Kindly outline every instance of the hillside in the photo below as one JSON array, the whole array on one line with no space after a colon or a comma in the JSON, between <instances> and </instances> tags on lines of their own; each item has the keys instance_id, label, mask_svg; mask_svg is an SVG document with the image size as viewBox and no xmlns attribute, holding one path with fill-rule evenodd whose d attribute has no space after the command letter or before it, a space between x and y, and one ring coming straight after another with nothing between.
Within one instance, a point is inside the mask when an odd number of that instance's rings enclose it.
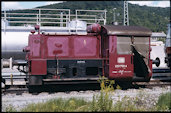
<instances>
[{"instance_id":1,"label":"hillside","mask_svg":"<svg viewBox=\"0 0 171 113\"><path fill-rule=\"evenodd\" d=\"M169 23L170 17L170 7L164 8L156 7L138 6L140 5L130 4L129 2L129 24L131 25L135 25L142 26L146 27L150 29L154 32L158 32L163 31L166 33L167 29L167 24ZM75 11L76 9L93 10L102 10L106 9L107 11L107 24L111 24L113 20L113 8L118 8L114 11L116 11L116 20L121 24L119 25L123 25L123 1L66 1L66 2L39 7L36 8L41 8L60 9L70 9L72 14L76 12Z\"/></svg>"},{"instance_id":2,"label":"hillside","mask_svg":"<svg viewBox=\"0 0 171 113\"><path fill-rule=\"evenodd\" d=\"M130 25L137 25L144 26L149 28L154 32L158 32L162 31L166 32L167 26L168 22L169 24L170 16L170 7L166 8L154 7L141 6L132 4L129 3L129 21ZM117 8L116 11L116 12L119 16L116 17L116 19L122 26L123 24L123 1L69 1L61 3L50 5L44 6L39 8L59 8L71 9L71 13L72 13L76 10L74 9L83 9L90 10L88 9L98 10L102 10L106 9L107 11L107 24L111 24L113 19L113 8Z\"/></svg>"}]
</instances>

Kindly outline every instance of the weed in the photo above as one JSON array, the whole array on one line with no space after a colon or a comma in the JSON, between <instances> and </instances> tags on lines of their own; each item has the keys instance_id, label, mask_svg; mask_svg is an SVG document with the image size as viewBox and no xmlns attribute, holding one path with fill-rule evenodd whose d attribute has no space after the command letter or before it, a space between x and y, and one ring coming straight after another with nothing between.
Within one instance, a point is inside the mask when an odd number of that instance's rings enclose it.
<instances>
[{"instance_id":1,"label":"weed","mask_svg":"<svg viewBox=\"0 0 171 113\"><path fill-rule=\"evenodd\" d=\"M101 91L108 92L114 91L114 87L112 86L116 83L114 82L116 81L107 79L103 76L102 77L100 76L99 75L99 80L98 80L100 83Z\"/></svg>"}]
</instances>

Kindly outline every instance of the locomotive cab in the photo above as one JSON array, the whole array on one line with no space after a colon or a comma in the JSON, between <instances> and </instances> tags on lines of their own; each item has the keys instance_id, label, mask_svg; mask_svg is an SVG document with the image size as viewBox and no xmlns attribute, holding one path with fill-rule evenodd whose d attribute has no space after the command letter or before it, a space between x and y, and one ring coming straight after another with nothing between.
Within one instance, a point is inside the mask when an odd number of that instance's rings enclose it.
<instances>
[{"instance_id":1,"label":"locomotive cab","mask_svg":"<svg viewBox=\"0 0 171 113\"><path fill-rule=\"evenodd\" d=\"M121 81L149 81L152 75L152 60L150 60L150 41L151 31L145 28L136 26L112 26L106 25L102 27L102 43L102 49L103 57L107 59L104 63L104 68L105 74L109 76L110 79L113 79Z\"/></svg>"}]
</instances>

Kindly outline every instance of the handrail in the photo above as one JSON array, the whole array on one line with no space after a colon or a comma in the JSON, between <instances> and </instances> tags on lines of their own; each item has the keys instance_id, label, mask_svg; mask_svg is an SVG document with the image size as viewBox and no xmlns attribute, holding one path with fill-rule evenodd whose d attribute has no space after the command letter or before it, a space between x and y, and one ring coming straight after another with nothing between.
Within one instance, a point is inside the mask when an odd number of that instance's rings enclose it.
<instances>
[{"instance_id":1,"label":"handrail","mask_svg":"<svg viewBox=\"0 0 171 113\"><path fill-rule=\"evenodd\" d=\"M76 19L81 20L93 20L95 24L96 23L100 23L100 21L103 21L104 25L106 24L106 15L107 11L105 10L76 10L75 14L76 12ZM95 18L88 19L86 18L87 19L83 18L83 19L80 17L85 16L86 13L87 16L87 13L96 13L96 15L89 14L90 15L92 15L90 16ZM77 14L80 12L82 14ZM100 18L98 17L100 14ZM92 23L90 21L87 22ZM84 12L85 14L83 14Z\"/></svg>"},{"instance_id":2,"label":"handrail","mask_svg":"<svg viewBox=\"0 0 171 113\"><path fill-rule=\"evenodd\" d=\"M53 24L56 23L60 23L55 21L61 21L59 22L65 24L66 27L68 21L69 22L70 20L70 10L68 9L40 9L36 8L34 9L30 9L24 10L21 12L16 13L15 11L14 13L7 11L9 12L5 11L1 11L1 20L7 20L4 22L12 23L14 23L9 25L12 26L22 26L26 24L34 23L39 25L42 26L47 26L45 25L41 25L44 23L49 23ZM49 11L53 11L53 14L49 14ZM55 13L58 13L58 14L54 14L54 12L55 10ZM63 15L62 13L66 13L64 14ZM61 13L61 14L60 15L59 12ZM29 12L32 11L34 12ZM62 15L62 19L61 16L61 15ZM31 20L33 21L30 21Z\"/></svg>"},{"instance_id":3,"label":"handrail","mask_svg":"<svg viewBox=\"0 0 171 113\"><path fill-rule=\"evenodd\" d=\"M37 17L29 17L31 18L25 17L6 17L7 20L7 18L12 19L37 19ZM58 19L62 19L60 18L40 18L43 19L51 19L53 20ZM70 18L63 18L63 20L68 20ZM5 19L3 16L2 19Z\"/></svg>"}]
</instances>

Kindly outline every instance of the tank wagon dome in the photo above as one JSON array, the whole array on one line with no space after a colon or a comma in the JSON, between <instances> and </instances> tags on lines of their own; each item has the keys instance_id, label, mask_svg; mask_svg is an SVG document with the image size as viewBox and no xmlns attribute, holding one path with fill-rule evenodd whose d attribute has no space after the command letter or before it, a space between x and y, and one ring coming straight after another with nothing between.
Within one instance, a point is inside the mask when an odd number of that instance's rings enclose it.
<instances>
[{"instance_id":1,"label":"tank wagon dome","mask_svg":"<svg viewBox=\"0 0 171 113\"><path fill-rule=\"evenodd\" d=\"M107 35L121 35L136 36L150 36L152 35L152 31L149 29L144 27L138 26L128 26L114 25L102 25L102 29L104 29L101 31L106 31L102 33L107 33Z\"/></svg>"},{"instance_id":2,"label":"tank wagon dome","mask_svg":"<svg viewBox=\"0 0 171 113\"><path fill-rule=\"evenodd\" d=\"M74 28L78 28L79 30L79 28L83 30L86 30L87 28L87 22L86 21L82 21L77 19L73 19L72 21L68 22L67 27Z\"/></svg>"}]
</instances>

